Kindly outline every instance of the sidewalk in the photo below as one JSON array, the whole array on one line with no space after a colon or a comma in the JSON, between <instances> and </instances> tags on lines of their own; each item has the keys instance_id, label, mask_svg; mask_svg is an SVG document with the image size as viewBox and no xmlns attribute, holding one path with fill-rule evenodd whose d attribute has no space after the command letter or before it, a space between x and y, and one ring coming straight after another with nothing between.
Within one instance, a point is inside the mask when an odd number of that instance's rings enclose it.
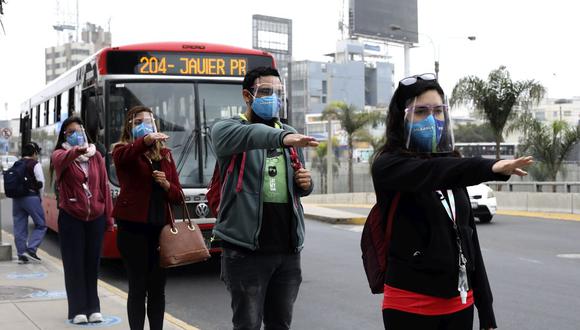
<instances>
[{"instance_id":1,"label":"sidewalk","mask_svg":"<svg viewBox=\"0 0 580 330\"><path fill-rule=\"evenodd\" d=\"M43 261L39 263L18 264L16 260L0 262L0 329L5 330L52 329L105 328L118 329L130 329L126 316L126 293L99 280L99 294L101 309L105 322L99 324L73 325L67 319L67 304L63 273L61 261L39 250L38 255ZM184 329L189 330L198 329L179 320L166 313L164 328L168 330ZM12 235L4 231L2 235L4 243L13 241Z\"/></svg>"}]
</instances>

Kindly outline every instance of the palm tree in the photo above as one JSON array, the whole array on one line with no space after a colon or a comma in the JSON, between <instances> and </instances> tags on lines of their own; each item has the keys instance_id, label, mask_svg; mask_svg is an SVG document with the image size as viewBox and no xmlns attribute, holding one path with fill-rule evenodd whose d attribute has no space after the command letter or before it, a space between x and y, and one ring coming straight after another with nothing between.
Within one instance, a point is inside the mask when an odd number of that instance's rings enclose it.
<instances>
[{"instance_id":1,"label":"palm tree","mask_svg":"<svg viewBox=\"0 0 580 330\"><path fill-rule=\"evenodd\" d=\"M534 156L538 164L533 167L530 172L538 180L543 180L556 181L557 174L562 171L562 164L576 143L580 142L580 127L571 128L565 121L558 120L546 125L537 120L533 119L529 130L527 138L523 138L520 144L520 153Z\"/></svg>"},{"instance_id":2,"label":"palm tree","mask_svg":"<svg viewBox=\"0 0 580 330\"><path fill-rule=\"evenodd\" d=\"M532 104L538 104L540 100L544 97L546 90L540 83L533 80L516 81L512 81L509 73L505 66L501 66L497 69L492 71L489 75L487 82L475 76L468 76L460 79L453 89L451 100L451 105L462 104L470 104L474 106L476 110L480 112L489 124L493 132L496 145L496 158L500 159L500 144L503 139L503 132L508 120L514 117L512 113L514 106L521 105L525 108Z\"/></svg>"},{"instance_id":3,"label":"palm tree","mask_svg":"<svg viewBox=\"0 0 580 330\"><path fill-rule=\"evenodd\" d=\"M348 159L348 192L353 192L353 144L355 134L369 124L375 124L383 117L377 112L368 113L366 112L359 112L354 105L347 105L345 102L339 101L332 102L324 109L322 118L323 120L334 119L338 119L347 135Z\"/></svg>"},{"instance_id":4,"label":"palm tree","mask_svg":"<svg viewBox=\"0 0 580 330\"><path fill-rule=\"evenodd\" d=\"M324 194L328 192L328 187L326 187L327 165L328 159L327 154L327 150L328 142L321 142L315 150L315 154L312 160L312 168L317 170L320 176L320 193ZM332 172L335 177L338 173L340 164L339 161L332 163ZM332 143L333 148L338 144L337 139L333 138Z\"/></svg>"}]
</instances>

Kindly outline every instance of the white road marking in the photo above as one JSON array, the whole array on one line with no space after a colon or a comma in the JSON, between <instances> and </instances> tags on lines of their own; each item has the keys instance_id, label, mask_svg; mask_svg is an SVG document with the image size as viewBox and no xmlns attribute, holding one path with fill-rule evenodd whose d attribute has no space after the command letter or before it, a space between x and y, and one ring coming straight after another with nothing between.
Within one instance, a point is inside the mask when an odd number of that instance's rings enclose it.
<instances>
[{"instance_id":1,"label":"white road marking","mask_svg":"<svg viewBox=\"0 0 580 330\"><path fill-rule=\"evenodd\" d=\"M557 257L561 258L574 259L580 259L580 254L558 254Z\"/></svg>"},{"instance_id":2,"label":"white road marking","mask_svg":"<svg viewBox=\"0 0 580 330\"><path fill-rule=\"evenodd\" d=\"M520 257L517 259L524 261L532 263L541 264L542 264L544 263L538 260L529 258Z\"/></svg>"},{"instance_id":3,"label":"white road marking","mask_svg":"<svg viewBox=\"0 0 580 330\"><path fill-rule=\"evenodd\" d=\"M363 225L334 225L331 227L338 229L355 232L359 233L362 232L363 228Z\"/></svg>"}]
</instances>

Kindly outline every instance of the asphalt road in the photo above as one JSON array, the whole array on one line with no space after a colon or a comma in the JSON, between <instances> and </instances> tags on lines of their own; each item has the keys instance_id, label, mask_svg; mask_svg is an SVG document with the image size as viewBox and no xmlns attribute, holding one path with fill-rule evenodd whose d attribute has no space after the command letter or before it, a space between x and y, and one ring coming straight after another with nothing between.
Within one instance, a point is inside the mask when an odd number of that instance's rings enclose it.
<instances>
[{"instance_id":1,"label":"asphalt road","mask_svg":"<svg viewBox=\"0 0 580 330\"><path fill-rule=\"evenodd\" d=\"M558 258L562 254L580 254L580 222L497 216L491 224L477 225L488 272L495 299L494 307L500 329L543 329L580 330L580 258ZM324 329L383 329L380 308L381 296L371 295L366 283L360 260L360 226L337 226L309 220L307 224L307 237L305 249L302 254L303 282L295 308L293 329L301 330ZM219 259L210 262L169 271L166 293L167 297L167 312L204 330L231 329L230 318L229 298L223 284L219 279ZM102 267L101 278L123 290L127 289L123 267L120 262L106 261ZM56 257L60 257L57 235L49 234L41 247ZM11 231L11 213L5 200L2 204L3 229ZM478 329L476 320L474 329Z\"/></svg>"}]
</instances>

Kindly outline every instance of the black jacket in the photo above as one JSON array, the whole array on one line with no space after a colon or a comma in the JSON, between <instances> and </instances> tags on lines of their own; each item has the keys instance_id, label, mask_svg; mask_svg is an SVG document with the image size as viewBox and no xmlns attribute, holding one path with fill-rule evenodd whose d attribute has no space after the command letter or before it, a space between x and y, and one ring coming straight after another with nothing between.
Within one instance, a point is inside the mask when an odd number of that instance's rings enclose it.
<instances>
[{"instance_id":1,"label":"black jacket","mask_svg":"<svg viewBox=\"0 0 580 330\"><path fill-rule=\"evenodd\" d=\"M491 169L496 160L478 158L437 157L426 159L395 153L384 153L376 159L372 166L372 175L378 203L386 216L392 198L396 192L400 192L401 196L394 218L386 280L386 284L393 287L436 297L449 298L458 296L458 253L455 230L436 190L445 191L452 188L455 199L457 221L467 262L469 286L473 290L475 303L478 310L481 328L497 327L492 306L493 299L482 257L473 215L466 187L487 181L498 180L508 180L509 176L494 174Z\"/></svg>"}]
</instances>

